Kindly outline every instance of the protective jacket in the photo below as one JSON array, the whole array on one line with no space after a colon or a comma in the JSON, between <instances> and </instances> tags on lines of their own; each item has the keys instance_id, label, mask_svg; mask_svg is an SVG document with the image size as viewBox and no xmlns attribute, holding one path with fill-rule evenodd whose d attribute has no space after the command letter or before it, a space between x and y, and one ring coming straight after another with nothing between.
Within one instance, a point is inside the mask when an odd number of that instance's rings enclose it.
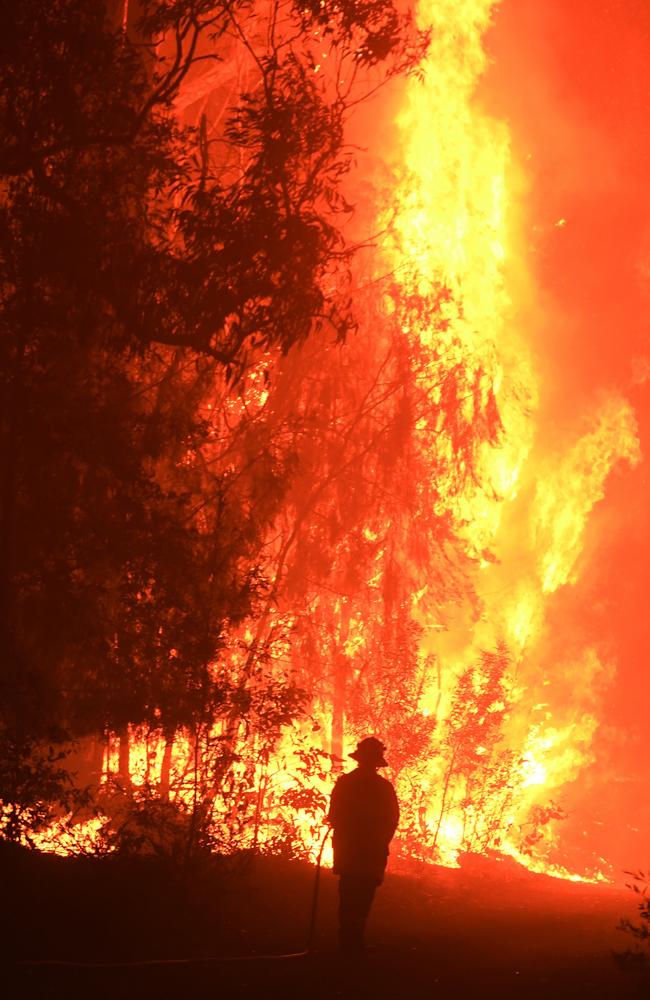
<instances>
[{"instance_id":1,"label":"protective jacket","mask_svg":"<svg viewBox=\"0 0 650 1000\"><path fill-rule=\"evenodd\" d=\"M392 785L372 768L359 767L353 771L339 777L332 792L328 819L333 828L334 873L341 875L351 875L374 879L378 885L382 882L389 852L388 847L399 821L399 809L396 795Z\"/></svg>"}]
</instances>

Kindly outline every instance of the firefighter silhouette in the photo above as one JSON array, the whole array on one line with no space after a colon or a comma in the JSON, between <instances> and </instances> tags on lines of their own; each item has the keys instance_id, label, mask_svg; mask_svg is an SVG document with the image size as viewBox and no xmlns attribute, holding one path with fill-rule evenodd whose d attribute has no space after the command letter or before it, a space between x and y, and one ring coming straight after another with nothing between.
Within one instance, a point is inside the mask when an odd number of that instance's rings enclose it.
<instances>
[{"instance_id":1,"label":"firefighter silhouette","mask_svg":"<svg viewBox=\"0 0 650 1000\"><path fill-rule=\"evenodd\" d=\"M382 883L388 856L388 847L399 821L398 801L392 784L377 773L377 769L388 766L384 756L385 747L377 738L369 737L360 742L350 757L358 762L356 769L339 777L332 792L328 820L333 828L334 873L339 874L339 940L342 951L348 954L358 954L364 950L364 929L377 887Z\"/></svg>"}]
</instances>

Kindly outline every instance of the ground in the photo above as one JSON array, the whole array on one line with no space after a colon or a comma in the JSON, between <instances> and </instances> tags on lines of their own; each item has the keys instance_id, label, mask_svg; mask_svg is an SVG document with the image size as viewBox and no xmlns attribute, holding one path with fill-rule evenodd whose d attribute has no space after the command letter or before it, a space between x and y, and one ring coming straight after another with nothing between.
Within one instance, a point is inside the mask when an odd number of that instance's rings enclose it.
<instances>
[{"instance_id":1,"label":"ground","mask_svg":"<svg viewBox=\"0 0 650 1000\"><path fill-rule=\"evenodd\" d=\"M615 928L621 916L635 916L635 899L625 887L577 884L532 874L507 861L468 859L464 868L453 870L423 865L392 869L378 893L368 928L369 953L356 963L341 961L336 948L336 878L328 870L322 873L313 953L284 959L270 956L303 951L307 944L314 878L313 866L275 858L206 859L181 871L160 861L117 858L59 859L4 846L0 853L3 898L5 983L13 981L7 997L83 997L89 1000L156 997L267 998L456 998L620 998L650 996L650 974L641 965L623 969L612 955L632 947L632 939ZM109 964L99 966L24 964L36 960ZM163 960L171 964L111 965L111 963Z\"/></svg>"}]
</instances>

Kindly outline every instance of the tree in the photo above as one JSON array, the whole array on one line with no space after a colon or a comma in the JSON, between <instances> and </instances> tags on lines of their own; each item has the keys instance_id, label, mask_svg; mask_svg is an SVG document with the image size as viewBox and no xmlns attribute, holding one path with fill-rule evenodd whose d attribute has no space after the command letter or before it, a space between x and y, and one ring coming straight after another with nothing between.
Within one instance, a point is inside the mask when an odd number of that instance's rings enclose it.
<instances>
[{"instance_id":1,"label":"tree","mask_svg":"<svg viewBox=\"0 0 650 1000\"><path fill-rule=\"evenodd\" d=\"M284 495L270 521L259 556L268 588L257 605L246 637L240 634L243 677L260 663L276 660L274 670L294 677L309 694L311 710L321 725L319 737L334 756L340 758L344 740L369 727L396 743L392 761L399 770L430 753L435 717L422 715L419 700L428 663L418 650L421 628L416 620L436 612L439 604L472 594L466 575L467 557L455 533L453 503L466 476L473 474L473 450L483 441L495 439L496 426L477 407L472 435L465 413L474 378L460 364L448 365L405 332L401 309L413 309L395 295L396 309L391 320L377 305L376 286L369 293L357 292L365 321L344 347L333 345L326 349L311 341L285 357L259 364L244 394L247 415L234 438L221 427L215 439L223 443L222 456L214 461L233 461L241 479L252 476L257 463L286 468ZM240 745L239 721L230 731L232 753ZM429 320L435 322L436 302L429 302ZM284 624L284 653L277 634ZM266 379L267 365L272 365L273 378Z\"/></svg>"},{"instance_id":2,"label":"tree","mask_svg":"<svg viewBox=\"0 0 650 1000\"><path fill-rule=\"evenodd\" d=\"M642 871L625 871L632 881L625 885L635 893L640 923L634 923L627 917L622 918L617 925L617 929L629 934L635 939L635 948L620 952L614 953L614 957L620 966L624 968L643 966L647 968L648 958L650 951L650 899L648 895L648 876Z\"/></svg>"},{"instance_id":3,"label":"tree","mask_svg":"<svg viewBox=\"0 0 650 1000\"><path fill-rule=\"evenodd\" d=\"M257 554L284 492L287 461L264 446L249 478L224 463L209 464L215 426L207 414L208 400L230 389L268 352L284 352L318 328L342 339L354 324L350 301L327 293L334 274L346 271L350 252L334 221L349 208L336 189L351 160L343 147L345 117L362 95L360 79L366 71L393 73L414 67L423 39L412 40L389 0L315 5L147 1L132 35L95 0L56 0L45 7L30 0L0 14L0 103L2 198L0 208L1 342L0 644L3 668L3 724L15 748L49 737L56 739L144 722L167 729L189 724L198 733L212 712L245 713L249 706L212 666L225 640L225 630L250 615L267 586ZM204 64L226 59L235 44L247 52L252 76L216 138L204 123L196 129L180 128L172 107L183 83ZM338 71L317 78L313 55L315 32L334 57ZM350 80L341 91L343 66Z\"/></svg>"},{"instance_id":4,"label":"tree","mask_svg":"<svg viewBox=\"0 0 650 1000\"><path fill-rule=\"evenodd\" d=\"M465 847L488 846L500 829L499 819L511 790L510 781L514 755L506 750L500 750L499 745L503 738L502 726L509 707L505 678L510 659L507 649L502 643L494 652L483 651L480 664L470 666L459 677L445 726L442 747L446 760L438 817L432 843L434 853L438 845L442 823L449 811L457 785L464 786L464 796L459 805L464 814L464 830L463 839ZM478 830L475 821L473 830L468 831L467 809L473 819L479 814L488 830ZM490 815L486 807L492 796L498 801L497 815Z\"/></svg>"}]
</instances>

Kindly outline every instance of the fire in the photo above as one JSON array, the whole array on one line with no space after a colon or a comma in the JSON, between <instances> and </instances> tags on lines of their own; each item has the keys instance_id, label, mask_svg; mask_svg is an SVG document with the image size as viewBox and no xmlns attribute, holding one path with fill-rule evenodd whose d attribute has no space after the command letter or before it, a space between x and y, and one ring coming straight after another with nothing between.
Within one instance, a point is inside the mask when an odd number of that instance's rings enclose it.
<instances>
[{"instance_id":1,"label":"fire","mask_svg":"<svg viewBox=\"0 0 650 1000\"><path fill-rule=\"evenodd\" d=\"M560 706L545 712L546 721L540 724L527 706L539 691L539 674L531 665L542 656L549 596L576 581L591 509L603 497L607 478L618 461L636 464L640 458L635 418L627 401L612 394L585 416L585 428L568 447L549 455L536 441L538 401L543 392L517 306L525 263L522 211L510 193L521 166L516 162L508 127L483 111L476 92L486 65L483 37L499 7L491 0L468 0L462 3L419 3L420 25L432 28L433 41L422 84L411 82L399 120L402 138L402 173L393 241L386 249L395 272L423 296L437 286L448 290L443 309L445 347L449 366L461 355L493 391L503 428L498 445L484 444L478 484L471 481L456 500L459 528L475 552L494 551L500 562L484 561L477 585L485 611L469 643L445 643L448 689L423 695L424 711L435 697L449 710L456 675L488 649L504 639L512 656L508 682L508 743L514 752L510 771L482 806L483 815L502 807L499 847L531 867L545 867L517 847L513 832L525 825L529 812L575 778L588 760L597 720L578 695L567 722ZM463 803L463 776L458 774L437 832L439 854L451 861L468 838L467 826L473 806ZM591 649L569 668L585 685L605 680L609 670ZM423 327L417 332L424 344L436 345L441 331ZM440 788L446 771L433 765L428 785ZM433 796L428 821L440 810L440 794ZM480 844L481 836L472 836L469 843ZM541 686L552 684L552 672Z\"/></svg>"},{"instance_id":2,"label":"fire","mask_svg":"<svg viewBox=\"0 0 650 1000\"><path fill-rule=\"evenodd\" d=\"M471 390L461 404L459 421L467 428L491 415L495 430L479 445L475 475L443 474L437 486L453 516L454 531L472 560L478 611L463 606L434 617L426 599L429 584L425 570L413 591L410 612L420 629L418 657L423 670L417 704L418 721L435 722L417 763L400 769L397 784L409 825L399 833L404 853L456 866L463 851L498 851L533 869L566 878L604 878L601 872L571 873L552 859L561 811L552 801L591 762L600 696L614 669L591 648L568 649L562 662L550 662L545 642L552 605L578 578L592 511L605 494L607 479L620 462L634 465L641 459L634 414L626 399L613 394L597 401L561 445L550 448L539 428L545 391L526 332L523 303L535 281L526 255L525 216L516 194L522 171L507 124L492 117L480 104L480 83L487 66L485 35L498 11L498 0L421 0L416 10L420 26L432 29L432 45L421 76L406 83L398 123L400 143L389 207L379 213L378 230L389 232L376 263L377 274L393 273L398 292L384 295L384 317L402 322L402 336L429 357L417 375L437 403L439 373L463 364ZM242 815L250 819L237 847L273 843L289 831L313 860L323 837L323 806L332 784L331 755L349 749L355 735L345 718L335 722L334 696L319 693L307 723L291 728L278 724L272 748L246 744L253 763L246 764L244 732L228 733L226 722L199 737L178 730L169 746L167 783L180 810L196 808L196 775L210 755L227 746L239 791L229 795L223 768L220 789L211 802L211 824L224 844ZM373 604L338 596L331 601L333 627L324 647L343 658L357 681L372 635ZM136 790L161 781L165 743L134 727L128 734L130 780ZM269 629L278 628L267 654L279 667L291 659L291 637L299 618L280 606L268 609ZM388 561L380 525L362 524L359 535L378 550L364 592L375 596L385 583ZM451 431L422 418L414 426L417 449L455 455ZM250 397L227 404L234 422L246 408L263 408L269 398L264 361L248 387ZM221 667L233 676L243 669L255 630L230 635ZM107 741L102 778L106 787L121 770L117 740ZM399 299L436 302L436 308L399 317ZM69 850L60 825L41 835L40 846ZM101 839L101 823L93 818L83 827L90 841ZM308 612L316 618L323 611L327 597L315 597Z\"/></svg>"},{"instance_id":3,"label":"fire","mask_svg":"<svg viewBox=\"0 0 650 1000\"><path fill-rule=\"evenodd\" d=\"M635 418L630 406L625 400L611 396L602 403L591 420L593 428L583 435L569 451L546 463L541 470L533 507L531 528L538 553L538 572L543 592L551 593L570 582L583 546L585 528L590 511L604 495L604 483L614 464L623 459L634 465L640 461L640 455Z\"/></svg>"}]
</instances>

